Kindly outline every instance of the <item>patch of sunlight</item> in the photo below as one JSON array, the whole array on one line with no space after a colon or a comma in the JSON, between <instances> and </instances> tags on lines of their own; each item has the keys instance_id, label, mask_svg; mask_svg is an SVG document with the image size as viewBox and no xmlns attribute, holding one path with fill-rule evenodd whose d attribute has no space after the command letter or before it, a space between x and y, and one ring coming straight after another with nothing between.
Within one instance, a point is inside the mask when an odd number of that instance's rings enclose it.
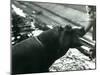
<instances>
[{"instance_id":1,"label":"patch of sunlight","mask_svg":"<svg viewBox=\"0 0 100 75\"><path fill-rule=\"evenodd\" d=\"M12 7L17 14L24 17L27 15L19 8L18 8L14 5L12 5Z\"/></svg>"}]
</instances>

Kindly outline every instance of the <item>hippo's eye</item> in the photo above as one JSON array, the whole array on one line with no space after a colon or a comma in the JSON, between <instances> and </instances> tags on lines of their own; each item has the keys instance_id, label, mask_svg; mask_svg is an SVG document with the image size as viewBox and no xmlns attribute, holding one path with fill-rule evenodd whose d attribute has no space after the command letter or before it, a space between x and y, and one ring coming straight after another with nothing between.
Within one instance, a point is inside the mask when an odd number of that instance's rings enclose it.
<instances>
[{"instance_id":1,"label":"hippo's eye","mask_svg":"<svg viewBox=\"0 0 100 75\"><path fill-rule=\"evenodd\" d=\"M89 14L91 14L90 10L88 13Z\"/></svg>"},{"instance_id":2,"label":"hippo's eye","mask_svg":"<svg viewBox=\"0 0 100 75\"><path fill-rule=\"evenodd\" d=\"M59 29L61 31L64 29L60 26Z\"/></svg>"}]
</instances>

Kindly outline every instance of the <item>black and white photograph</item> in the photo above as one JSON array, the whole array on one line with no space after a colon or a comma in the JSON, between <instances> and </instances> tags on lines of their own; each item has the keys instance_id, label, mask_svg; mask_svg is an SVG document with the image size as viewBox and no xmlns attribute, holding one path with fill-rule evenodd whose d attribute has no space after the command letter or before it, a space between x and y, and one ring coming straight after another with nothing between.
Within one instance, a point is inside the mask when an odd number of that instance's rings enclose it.
<instances>
[{"instance_id":1,"label":"black and white photograph","mask_svg":"<svg viewBox=\"0 0 100 75\"><path fill-rule=\"evenodd\" d=\"M11 36L11 73L12 75L21 74L26 74L43 73L60 72L77 71L92 70L96 70L96 5L87 5L63 3L42 2L36 1L23 1L11 0L11 8L10 12L11 16L10 15L11 25L10 24L11 30L10 32Z\"/></svg>"}]
</instances>

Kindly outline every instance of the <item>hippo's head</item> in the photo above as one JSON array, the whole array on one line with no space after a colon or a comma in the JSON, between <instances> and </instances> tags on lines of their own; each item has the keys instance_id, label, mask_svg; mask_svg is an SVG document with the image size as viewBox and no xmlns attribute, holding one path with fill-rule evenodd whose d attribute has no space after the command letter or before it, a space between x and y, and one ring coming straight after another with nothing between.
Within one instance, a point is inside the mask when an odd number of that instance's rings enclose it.
<instances>
[{"instance_id":1,"label":"hippo's head","mask_svg":"<svg viewBox=\"0 0 100 75\"><path fill-rule=\"evenodd\" d=\"M85 31L83 27L79 28L73 28L69 25L65 26L64 29L63 27L60 35L60 39L59 43L60 41L60 45L63 49L70 48L74 48L78 47L82 45L79 38L83 36L85 33Z\"/></svg>"}]
</instances>

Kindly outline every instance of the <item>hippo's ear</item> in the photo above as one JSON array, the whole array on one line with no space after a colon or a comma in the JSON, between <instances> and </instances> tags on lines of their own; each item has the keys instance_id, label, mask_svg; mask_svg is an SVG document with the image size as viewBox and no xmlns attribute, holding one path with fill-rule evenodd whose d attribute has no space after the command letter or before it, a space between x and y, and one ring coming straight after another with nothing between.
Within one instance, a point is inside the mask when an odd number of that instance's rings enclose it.
<instances>
[{"instance_id":1,"label":"hippo's ear","mask_svg":"<svg viewBox=\"0 0 100 75\"><path fill-rule=\"evenodd\" d=\"M63 29L63 27L61 26L55 26L54 29L56 29L60 31L64 30Z\"/></svg>"},{"instance_id":2,"label":"hippo's ear","mask_svg":"<svg viewBox=\"0 0 100 75\"><path fill-rule=\"evenodd\" d=\"M69 25L66 25L65 27L65 31L71 31L72 29L73 28Z\"/></svg>"}]
</instances>

